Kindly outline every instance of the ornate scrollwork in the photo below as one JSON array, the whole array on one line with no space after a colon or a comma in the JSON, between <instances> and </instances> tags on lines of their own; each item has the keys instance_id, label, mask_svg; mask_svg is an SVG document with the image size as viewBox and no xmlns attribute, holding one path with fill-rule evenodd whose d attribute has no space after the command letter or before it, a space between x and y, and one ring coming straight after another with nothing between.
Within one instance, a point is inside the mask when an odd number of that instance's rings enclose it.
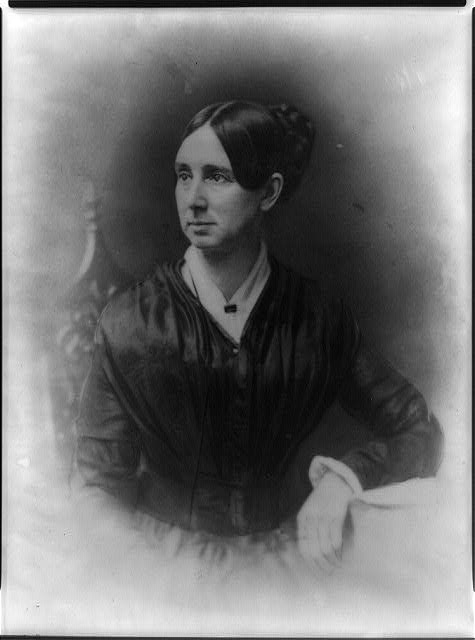
<instances>
[{"instance_id":1,"label":"ornate scrollwork","mask_svg":"<svg viewBox=\"0 0 475 640\"><path fill-rule=\"evenodd\" d=\"M78 412L81 391L90 366L94 344L94 335L97 322L102 311L112 295L129 284L132 278L118 267L107 249L99 223L99 217L97 211L99 200L95 199L93 185L89 182L84 200L84 214L86 221L86 245L83 260L73 283L67 293L58 300L58 308L68 311L68 319L57 333L54 351L51 355L50 378L50 387L56 443L61 454L68 455L72 452L74 440L74 422Z\"/></svg>"}]
</instances>

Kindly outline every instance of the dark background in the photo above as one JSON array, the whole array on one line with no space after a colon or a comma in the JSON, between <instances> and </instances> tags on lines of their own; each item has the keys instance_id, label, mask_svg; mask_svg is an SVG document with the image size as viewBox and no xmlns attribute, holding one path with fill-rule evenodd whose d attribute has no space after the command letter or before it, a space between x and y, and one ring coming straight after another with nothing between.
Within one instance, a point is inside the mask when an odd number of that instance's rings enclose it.
<instances>
[{"instance_id":1,"label":"dark background","mask_svg":"<svg viewBox=\"0 0 475 640\"><path fill-rule=\"evenodd\" d=\"M7 304L7 330L14 331L20 317L34 349L46 350L62 320L54 303L72 282L81 261L85 237L81 202L89 181L95 186L107 246L119 265L138 279L146 274L155 262L178 258L185 248L175 213L173 163L181 131L195 112L210 102L239 98L266 102L292 102L314 119L317 130L313 159L298 194L271 214L266 228L270 249L286 264L321 279L352 305L369 340L421 388L437 411L442 412L466 384L469 305L470 223L469 217L468 24L456 11L230 10L93 11L23 11L10 16L5 39L10 52L5 83L5 199L4 244L6 248L5 297Z\"/></svg>"}]
</instances>

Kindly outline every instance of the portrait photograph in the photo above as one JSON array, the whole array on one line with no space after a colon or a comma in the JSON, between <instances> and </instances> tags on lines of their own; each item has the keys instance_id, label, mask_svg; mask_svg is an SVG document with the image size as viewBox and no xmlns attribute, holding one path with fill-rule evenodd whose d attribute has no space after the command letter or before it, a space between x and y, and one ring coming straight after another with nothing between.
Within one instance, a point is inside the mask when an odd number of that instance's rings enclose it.
<instances>
[{"instance_id":1,"label":"portrait photograph","mask_svg":"<svg viewBox=\"0 0 475 640\"><path fill-rule=\"evenodd\" d=\"M408 636L465 637L473 635L472 578L472 69L472 16L469 8L253 8L8 8L3 11L3 392L1 633L82 636Z\"/></svg>"}]
</instances>

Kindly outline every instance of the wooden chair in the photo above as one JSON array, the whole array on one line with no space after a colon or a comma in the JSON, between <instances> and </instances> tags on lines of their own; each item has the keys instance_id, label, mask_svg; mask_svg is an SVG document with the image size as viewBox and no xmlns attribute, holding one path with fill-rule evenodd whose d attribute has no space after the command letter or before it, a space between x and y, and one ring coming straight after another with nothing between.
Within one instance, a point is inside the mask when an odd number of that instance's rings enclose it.
<instances>
[{"instance_id":1,"label":"wooden chair","mask_svg":"<svg viewBox=\"0 0 475 640\"><path fill-rule=\"evenodd\" d=\"M100 202L95 196L93 183L88 183L83 203L86 232L86 241L83 259L76 276L70 288L58 301L58 310L66 311L68 319L57 333L55 347L51 356L49 383L56 445L60 454L70 460L74 447L74 422L78 412L81 390L89 369L93 350L95 328L101 312L111 297L116 293L131 284L133 277L122 270L115 262L107 248L100 224L100 217L98 210Z\"/></svg>"}]
</instances>

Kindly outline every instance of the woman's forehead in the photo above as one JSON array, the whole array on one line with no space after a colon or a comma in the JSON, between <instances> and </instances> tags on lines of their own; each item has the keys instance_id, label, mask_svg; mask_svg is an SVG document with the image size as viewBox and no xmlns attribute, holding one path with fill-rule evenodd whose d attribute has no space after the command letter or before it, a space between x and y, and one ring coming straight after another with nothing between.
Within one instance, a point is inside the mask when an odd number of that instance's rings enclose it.
<instances>
[{"instance_id":1,"label":"woman's forehead","mask_svg":"<svg viewBox=\"0 0 475 640\"><path fill-rule=\"evenodd\" d=\"M224 167L231 169L231 165L228 157L222 145L217 136L209 124L205 124L190 135L183 141L176 155L176 164L201 165L212 165Z\"/></svg>"}]
</instances>

